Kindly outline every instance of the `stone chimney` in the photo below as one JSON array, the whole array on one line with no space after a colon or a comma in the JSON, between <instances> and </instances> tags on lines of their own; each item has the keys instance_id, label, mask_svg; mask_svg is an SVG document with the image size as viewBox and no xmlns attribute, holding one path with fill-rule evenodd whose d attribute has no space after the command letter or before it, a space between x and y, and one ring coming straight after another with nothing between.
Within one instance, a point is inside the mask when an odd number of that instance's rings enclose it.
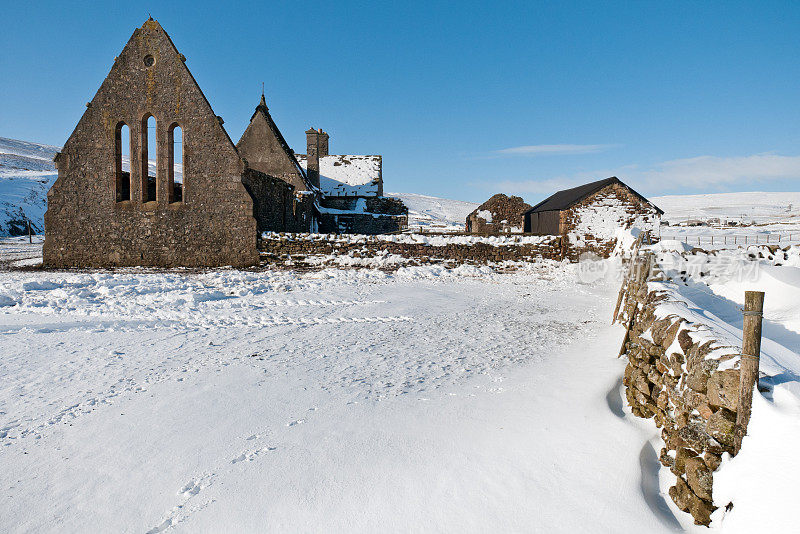
<instances>
[{"instance_id":1,"label":"stone chimney","mask_svg":"<svg viewBox=\"0 0 800 534\"><path fill-rule=\"evenodd\" d=\"M319 131L319 155L320 157L329 155L329 135L321 129Z\"/></svg>"},{"instance_id":2,"label":"stone chimney","mask_svg":"<svg viewBox=\"0 0 800 534\"><path fill-rule=\"evenodd\" d=\"M307 176L312 185L320 187L320 179L319 175L320 171L319 160L320 156L327 156L329 148L329 135L321 129L316 129L312 128L306 131L307 143Z\"/></svg>"}]
</instances>

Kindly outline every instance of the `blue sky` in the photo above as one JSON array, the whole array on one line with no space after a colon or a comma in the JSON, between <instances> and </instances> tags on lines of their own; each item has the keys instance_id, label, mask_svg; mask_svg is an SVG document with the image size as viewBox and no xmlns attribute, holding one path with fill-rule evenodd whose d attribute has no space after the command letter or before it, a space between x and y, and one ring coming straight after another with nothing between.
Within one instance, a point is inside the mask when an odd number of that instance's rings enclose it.
<instances>
[{"instance_id":1,"label":"blue sky","mask_svg":"<svg viewBox=\"0 0 800 534\"><path fill-rule=\"evenodd\" d=\"M0 136L60 145L65 141L132 32L151 13L169 33L233 140L239 139L259 98L263 80L270 111L294 150L305 152L304 130L313 125L330 132L332 153L383 154L385 191L413 192L480 202L496 192L519 194L532 204L555 190L616 174L646 195L734 191L800 191L800 2L336 2L193 2L66 3L58 2L5 3L0 48Z\"/></svg>"}]
</instances>

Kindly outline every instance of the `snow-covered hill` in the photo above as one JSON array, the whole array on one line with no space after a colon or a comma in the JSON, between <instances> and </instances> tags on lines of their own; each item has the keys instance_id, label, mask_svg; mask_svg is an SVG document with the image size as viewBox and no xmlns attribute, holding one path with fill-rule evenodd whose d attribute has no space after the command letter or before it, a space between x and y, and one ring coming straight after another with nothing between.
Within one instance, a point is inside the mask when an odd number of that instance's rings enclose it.
<instances>
[{"instance_id":1,"label":"snow-covered hill","mask_svg":"<svg viewBox=\"0 0 800 534\"><path fill-rule=\"evenodd\" d=\"M689 219L706 220L710 218L717 218L744 223L754 222L758 224L787 222L800 223L800 192L737 192L733 193L703 194L699 195L678 195L653 197L649 199L666 212L664 218L672 224Z\"/></svg>"},{"instance_id":2,"label":"snow-covered hill","mask_svg":"<svg viewBox=\"0 0 800 534\"><path fill-rule=\"evenodd\" d=\"M444 199L425 195L409 193L386 193L389 197L401 198L409 210L409 227L423 227L427 228L463 230L465 223L466 216L479 206L478 204L464 201Z\"/></svg>"},{"instance_id":3,"label":"snow-covered hill","mask_svg":"<svg viewBox=\"0 0 800 534\"><path fill-rule=\"evenodd\" d=\"M33 232L40 233L44 230L43 217L46 208L46 195L57 175L55 167L52 160L59 147L33 143L0 137L0 236L19 235L27 232L25 220L31 220Z\"/></svg>"}]
</instances>

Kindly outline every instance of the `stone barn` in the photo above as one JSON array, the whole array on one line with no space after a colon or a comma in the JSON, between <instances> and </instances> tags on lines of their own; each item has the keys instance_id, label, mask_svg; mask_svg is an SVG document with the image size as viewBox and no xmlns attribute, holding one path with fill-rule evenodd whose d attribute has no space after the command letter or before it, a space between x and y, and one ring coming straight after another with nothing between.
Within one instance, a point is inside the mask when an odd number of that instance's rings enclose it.
<instances>
[{"instance_id":1,"label":"stone barn","mask_svg":"<svg viewBox=\"0 0 800 534\"><path fill-rule=\"evenodd\" d=\"M557 235L572 234L589 237L599 240L613 239L618 228L637 227L644 230L654 230L658 228L663 211L641 195L615 177L609 178L558 192L526 211L524 215L524 232L539 235Z\"/></svg>"},{"instance_id":2,"label":"stone barn","mask_svg":"<svg viewBox=\"0 0 800 534\"><path fill-rule=\"evenodd\" d=\"M297 198L297 188L252 167L242 158L185 63L185 59L158 22L150 18L133 33L64 146L55 158L59 176L48 193L48 207L45 217L44 265L51 267L120 266L247 266L258 262L257 237L260 230L283 230L289 218L287 203ZM298 165L290 173L303 174Z\"/></svg>"},{"instance_id":3,"label":"stone barn","mask_svg":"<svg viewBox=\"0 0 800 534\"><path fill-rule=\"evenodd\" d=\"M523 228L523 216L531 207L521 197L496 194L467 216L465 229L468 233L479 234L495 234L517 232L521 232Z\"/></svg>"}]
</instances>

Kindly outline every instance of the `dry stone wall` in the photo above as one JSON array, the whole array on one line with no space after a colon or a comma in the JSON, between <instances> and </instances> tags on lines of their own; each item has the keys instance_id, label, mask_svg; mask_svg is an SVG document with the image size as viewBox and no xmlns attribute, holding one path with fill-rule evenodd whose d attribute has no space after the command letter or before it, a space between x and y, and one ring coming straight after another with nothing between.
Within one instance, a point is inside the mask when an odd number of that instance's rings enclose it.
<instances>
[{"instance_id":1,"label":"dry stone wall","mask_svg":"<svg viewBox=\"0 0 800 534\"><path fill-rule=\"evenodd\" d=\"M301 260L305 257L327 255L355 255L361 257L372 257L388 254L395 254L403 257L420 259L423 263L431 262L450 261L461 263L482 263L512 261L528 261L540 259L562 260L565 256L562 238L558 237L543 240L537 243L497 246L485 243L453 243L437 246L421 243L409 243L380 240L376 239L359 242L338 241L333 235L330 239L304 239L304 234L267 234L260 240L259 247L261 252L262 262L282 264L289 260Z\"/></svg>"},{"instance_id":2,"label":"dry stone wall","mask_svg":"<svg viewBox=\"0 0 800 534\"><path fill-rule=\"evenodd\" d=\"M661 432L664 445L660 453L660 462L677 477L668 494L680 509L691 514L697 524L708 525L714 508L712 491L714 473L720 465L723 452L734 454L734 427L737 415L739 380L739 350L715 338L706 325L694 323L679 315L664 310L678 309L686 304L676 301L664 284L654 283L664 278L657 268L637 282L632 281L628 284L621 313L622 320L630 326L623 348L628 360L623 380L627 400L634 415L654 419Z\"/></svg>"}]
</instances>

